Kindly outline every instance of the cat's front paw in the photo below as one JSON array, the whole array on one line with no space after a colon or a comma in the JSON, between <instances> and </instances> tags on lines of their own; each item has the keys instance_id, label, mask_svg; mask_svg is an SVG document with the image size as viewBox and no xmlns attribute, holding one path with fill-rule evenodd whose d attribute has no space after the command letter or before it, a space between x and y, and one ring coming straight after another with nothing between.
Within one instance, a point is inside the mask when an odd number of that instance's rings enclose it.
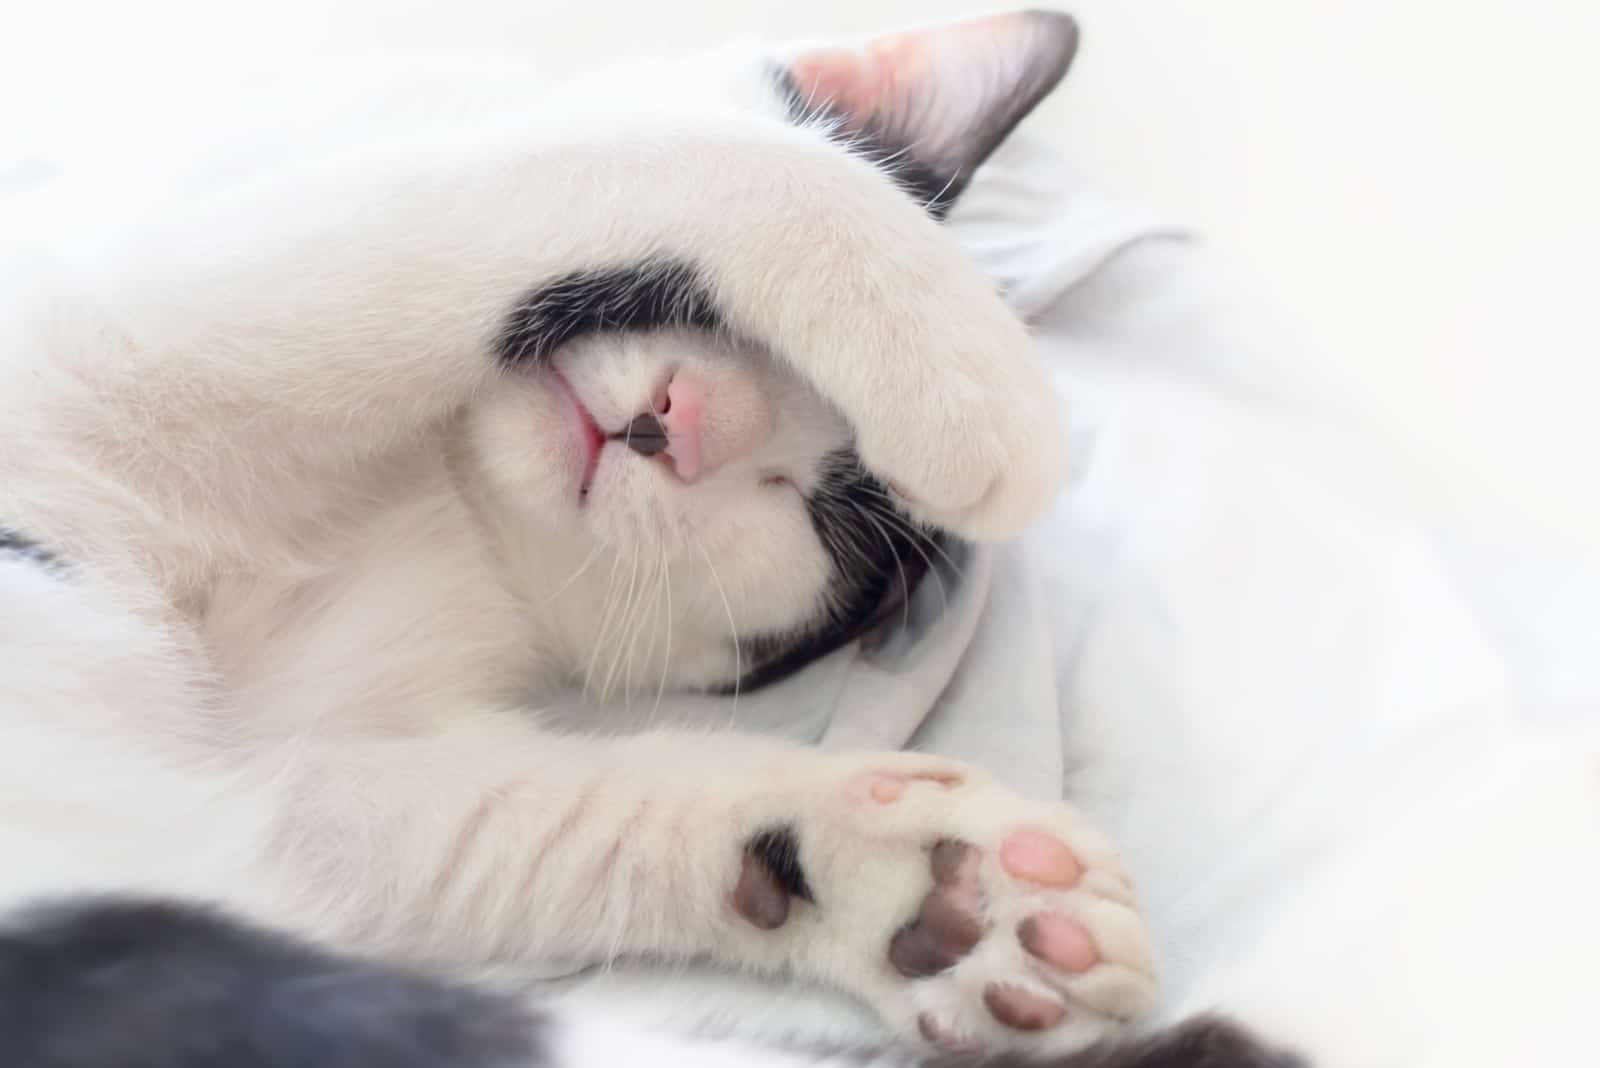
<instances>
[{"instance_id":1,"label":"cat's front paw","mask_svg":"<svg viewBox=\"0 0 1600 1068\"><path fill-rule=\"evenodd\" d=\"M1042 1056L1068 1053L1104 1038L1152 1007L1155 989L1151 950L1124 871L1107 843L1071 806L1029 802L962 765L912 754L886 757L829 758L836 771L796 800L792 817L750 838L730 905L744 919L788 943L787 962L800 973L840 986L870 1001L891 1028L944 1049L1018 1050Z\"/></svg>"},{"instance_id":2,"label":"cat's front paw","mask_svg":"<svg viewBox=\"0 0 1600 1068\"><path fill-rule=\"evenodd\" d=\"M1066 446L1059 398L1021 323L999 320L985 337L975 321L965 333L979 336L948 341L954 351L964 356L965 374L944 370L932 385L883 399L881 410L857 421L857 449L867 469L885 480L907 510L918 519L966 538L984 541L1015 536L1045 513L1057 496L1067 471Z\"/></svg>"}]
</instances>

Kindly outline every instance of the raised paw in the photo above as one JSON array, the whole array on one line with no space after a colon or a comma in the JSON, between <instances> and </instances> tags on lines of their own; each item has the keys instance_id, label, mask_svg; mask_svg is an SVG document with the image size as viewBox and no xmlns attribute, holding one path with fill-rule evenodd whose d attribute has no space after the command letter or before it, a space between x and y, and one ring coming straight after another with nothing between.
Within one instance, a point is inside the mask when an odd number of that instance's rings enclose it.
<instances>
[{"instance_id":1,"label":"raised paw","mask_svg":"<svg viewBox=\"0 0 1600 1068\"><path fill-rule=\"evenodd\" d=\"M938 763L925 768L888 767L841 775L789 821L748 840L731 903L744 920L787 941L789 965L816 978L834 982L870 1001L892 1028L943 1049L1018 1050L1045 1056L1067 1053L1103 1039L1150 1008L1156 995L1150 947L1125 873L1105 840L1071 806L1029 802L958 766Z\"/></svg>"},{"instance_id":2,"label":"raised paw","mask_svg":"<svg viewBox=\"0 0 1600 1068\"><path fill-rule=\"evenodd\" d=\"M1067 469L1066 446L1058 396L1023 331L1016 327L1014 335L995 342L961 386L896 393L896 407L858 423L857 449L867 469L884 479L903 507L918 519L970 539L983 541L1016 536L1046 512L1057 496Z\"/></svg>"}]
</instances>

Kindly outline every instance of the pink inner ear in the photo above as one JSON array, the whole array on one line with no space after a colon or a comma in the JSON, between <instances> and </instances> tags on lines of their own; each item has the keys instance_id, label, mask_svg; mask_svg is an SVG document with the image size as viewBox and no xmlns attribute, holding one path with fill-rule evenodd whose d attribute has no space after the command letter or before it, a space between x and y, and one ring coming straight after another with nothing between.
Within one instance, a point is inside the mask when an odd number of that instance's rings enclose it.
<instances>
[{"instance_id":1,"label":"pink inner ear","mask_svg":"<svg viewBox=\"0 0 1600 1068\"><path fill-rule=\"evenodd\" d=\"M890 144L908 148L921 162L949 176L969 172L1062 77L1076 51L1077 27L1070 17L1058 12L1030 11L981 18L879 36L853 46L823 47L794 55L787 70L794 88L805 105L840 116L852 128L872 127Z\"/></svg>"},{"instance_id":2,"label":"pink inner ear","mask_svg":"<svg viewBox=\"0 0 1600 1068\"><path fill-rule=\"evenodd\" d=\"M872 40L856 51L841 48L810 53L797 59L790 67L790 75L803 98L816 106L825 106L850 120L852 125L862 124L876 115L892 116L905 109L928 73L928 49L918 34L899 34Z\"/></svg>"}]
</instances>

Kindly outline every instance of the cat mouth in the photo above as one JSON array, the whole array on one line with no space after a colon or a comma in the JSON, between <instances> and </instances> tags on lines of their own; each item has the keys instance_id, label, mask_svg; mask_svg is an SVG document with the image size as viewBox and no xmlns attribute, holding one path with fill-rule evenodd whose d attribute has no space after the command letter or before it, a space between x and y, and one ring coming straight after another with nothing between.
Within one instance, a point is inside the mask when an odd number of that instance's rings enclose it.
<instances>
[{"instance_id":1,"label":"cat mouth","mask_svg":"<svg viewBox=\"0 0 1600 1068\"><path fill-rule=\"evenodd\" d=\"M601 452L605 443L605 436L592 416L571 385L561 373L552 369L549 374L556 391L567 403L569 416L582 460L582 466L579 484L579 495L581 500L587 496L597 468Z\"/></svg>"}]
</instances>

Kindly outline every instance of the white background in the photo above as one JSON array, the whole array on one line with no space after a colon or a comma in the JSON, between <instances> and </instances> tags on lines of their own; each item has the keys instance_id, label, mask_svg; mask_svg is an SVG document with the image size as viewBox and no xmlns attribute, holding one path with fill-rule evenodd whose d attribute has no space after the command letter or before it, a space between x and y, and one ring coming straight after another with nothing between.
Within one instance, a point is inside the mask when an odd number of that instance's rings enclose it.
<instances>
[{"instance_id":1,"label":"white background","mask_svg":"<svg viewBox=\"0 0 1600 1068\"><path fill-rule=\"evenodd\" d=\"M1067 88L1040 119L1105 187L1137 195L1242 254L1278 307L1301 320L1333 389L1346 393L1418 462L1423 491L1470 511L1474 522L1540 528L1573 546L1600 546L1597 296L1600 198L1600 6L1578 0L1347 0L1341 3L1280 0L1077 0L1085 44ZM221 92L257 71L290 69L314 54L432 49L528 54L554 69L580 68L612 55L693 47L744 31L781 36L852 32L994 7L960 0L709 0L559 4L529 0L373 0L26 4L8 0L0 46L0 177L33 159L67 158L84 137Z\"/></svg>"}]
</instances>

